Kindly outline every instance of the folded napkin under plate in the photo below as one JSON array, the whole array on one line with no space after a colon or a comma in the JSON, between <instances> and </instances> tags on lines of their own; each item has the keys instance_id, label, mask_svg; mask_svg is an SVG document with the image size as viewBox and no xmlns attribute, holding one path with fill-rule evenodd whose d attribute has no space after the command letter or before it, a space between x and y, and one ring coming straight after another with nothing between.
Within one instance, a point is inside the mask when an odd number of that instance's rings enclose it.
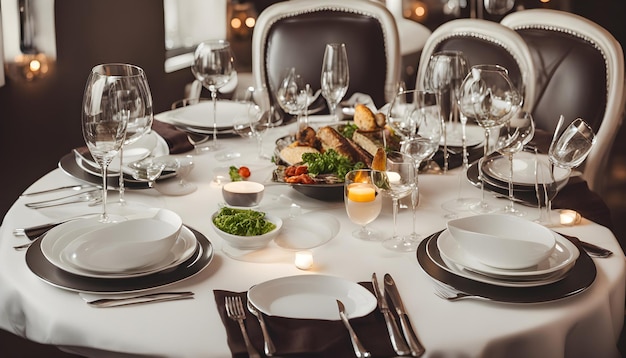
<instances>
[{"instance_id":1,"label":"folded napkin under plate","mask_svg":"<svg viewBox=\"0 0 626 358\"><path fill-rule=\"evenodd\" d=\"M340 320L300 319L264 315L265 322L276 347L276 356L337 357L352 357L354 353L347 330ZM374 357L396 357L387 332L384 316L377 308L370 313L362 317L350 318L350 322L359 338ZM227 332L229 347L234 357L246 357L247 353L243 338L236 322L228 318L224 304L225 297L239 295L246 306L247 300L247 292L232 292L221 290L214 290L214 295L220 316ZM263 352L263 338L261 328L256 317L246 310L246 327L252 343L258 351ZM372 283L361 281L360 285L373 293Z\"/></svg>"}]
</instances>

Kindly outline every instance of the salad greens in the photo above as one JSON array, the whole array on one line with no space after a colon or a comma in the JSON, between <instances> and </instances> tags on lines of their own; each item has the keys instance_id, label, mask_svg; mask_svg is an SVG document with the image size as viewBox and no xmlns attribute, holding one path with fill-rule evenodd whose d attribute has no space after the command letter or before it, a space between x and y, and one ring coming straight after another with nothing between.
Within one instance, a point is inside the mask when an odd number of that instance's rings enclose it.
<instances>
[{"instance_id":1,"label":"salad greens","mask_svg":"<svg viewBox=\"0 0 626 358\"><path fill-rule=\"evenodd\" d=\"M249 209L239 209L226 207L222 207L213 220L216 227L223 231L233 235L244 236L255 236L267 233L275 229L276 225L265 219L265 213Z\"/></svg>"},{"instance_id":2,"label":"salad greens","mask_svg":"<svg viewBox=\"0 0 626 358\"><path fill-rule=\"evenodd\" d=\"M239 168L238 168L235 166L230 166L229 169L229 174L231 181L242 181L243 179L239 172Z\"/></svg>"},{"instance_id":3,"label":"salad greens","mask_svg":"<svg viewBox=\"0 0 626 358\"><path fill-rule=\"evenodd\" d=\"M302 154L302 161L308 165L308 171L310 175L329 174L335 174L340 178L344 178L347 173L352 170L364 168L366 164L359 162L353 164L350 159L338 153L332 149L330 149L322 153L306 153Z\"/></svg>"}]
</instances>

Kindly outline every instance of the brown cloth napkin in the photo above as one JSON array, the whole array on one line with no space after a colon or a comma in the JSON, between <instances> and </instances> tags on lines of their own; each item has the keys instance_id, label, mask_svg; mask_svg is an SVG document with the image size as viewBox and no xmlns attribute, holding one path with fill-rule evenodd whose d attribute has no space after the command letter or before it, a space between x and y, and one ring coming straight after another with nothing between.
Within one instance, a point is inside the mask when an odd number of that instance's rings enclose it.
<instances>
[{"instance_id":1,"label":"brown cloth napkin","mask_svg":"<svg viewBox=\"0 0 626 358\"><path fill-rule=\"evenodd\" d=\"M276 349L275 357L354 357L354 351L351 344L348 332L341 321L305 319L298 319L270 316L265 316L265 320ZM363 317L349 319L361 342L373 357L396 357L387 332L383 315L378 309L374 309L371 313ZM245 307L247 301L245 292L238 293L220 290L214 290L214 295L221 318L227 332L229 347L234 357L247 357L247 351L238 324L227 316L224 304L226 296L240 296ZM263 355L263 337L257 318L246 310L246 328L251 341L256 349ZM373 286L368 282L360 282L362 286L373 292Z\"/></svg>"},{"instance_id":2,"label":"brown cloth napkin","mask_svg":"<svg viewBox=\"0 0 626 358\"><path fill-rule=\"evenodd\" d=\"M194 147L189 141L187 135L184 131L180 130L173 125L156 120L154 120L152 125L152 129L158 133L167 143L169 148L170 154L178 154L186 152L194 149Z\"/></svg>"}]
</instances>

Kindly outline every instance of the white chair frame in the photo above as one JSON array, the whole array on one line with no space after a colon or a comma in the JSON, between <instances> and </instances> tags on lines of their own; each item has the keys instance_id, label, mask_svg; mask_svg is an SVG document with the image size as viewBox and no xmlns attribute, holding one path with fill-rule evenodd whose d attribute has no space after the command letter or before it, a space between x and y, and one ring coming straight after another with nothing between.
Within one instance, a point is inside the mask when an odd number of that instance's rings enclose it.
<instances>
[{"instance_id":1,"label":"white chair frame","mask_svg":"<svg viewBox=\"0 0 626 358\"><path fill-rule=\"evenodd\" d=\"M258 16L252 41L252 72L256 86L264 86L267 82L265 71L265 47L268 33L273 24L278 20L300 14L328 10L358 13L378 19L384 32L386 57L387 61L385 88L394 88L400 77L401 59L399 37L395 20L393 16L385 6L375 1L357 0L294 0L276 3L268 7ZM386 101L391 101L393 93L385 93Z\"/></svg>"},{"instance_id":2,"label":"white chair frame","mask_svg":"<svg viewBox=\"0 0 626 358\"><path fill-rule=\"evenodd\" d=\"M612 146L620 127L624 116L624 107L626 100L624 92L625 73L624 66L624 56L622 48L618 41L605 29L596 23L578 15L558 10L540 9L531 9L509 14L501 20L501 24L514 30L529 29L541 29L547 31L563 32L584 40L601 52L606 64L607 99L605 111L602 121L596 135L596 141L584 165L583 176L592 190L602 193L603 179L606 175L605 171ZM568 121L576 118L567 118Z\"/></svg>"},{"instance_id":3,"label":"white chair frame","mask_svg":"<svg viewBox=\"0 0 626 358\"><path fill-rule=\"evenodd\" d=\"M519 67L521 73L524 86L523 94L524 98L523 109L528 110L533 108L535 96L535 86L534 82L535 74L535 69L530 51L523 38L514 31L497 23L491 21L480 19L457 19L446 22L433 31L423 48L419 64L416 80L416 89L423 83L429 60L438 47L441 42L453 38L477 38L489 42L506 50L516 61Z\"/></svg>"}]
</instances>

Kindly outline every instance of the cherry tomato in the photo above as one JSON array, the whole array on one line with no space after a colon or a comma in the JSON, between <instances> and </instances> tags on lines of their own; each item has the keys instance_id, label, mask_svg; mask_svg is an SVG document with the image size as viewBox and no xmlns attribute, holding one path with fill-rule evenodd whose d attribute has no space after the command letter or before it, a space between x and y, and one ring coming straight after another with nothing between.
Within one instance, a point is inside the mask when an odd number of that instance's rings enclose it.
<instances>
[{"instance_id":1,"label":"cherry tomato","mask_svg":"<svg viewBox=\"0 0 626 358\"><path fill-rule=\"evenodd\" d=\"M238 169L238 171L239 175L243 178L248 178L251 174L251 173L248 167L243 166Z\"/></svg>"}]
</instances>

